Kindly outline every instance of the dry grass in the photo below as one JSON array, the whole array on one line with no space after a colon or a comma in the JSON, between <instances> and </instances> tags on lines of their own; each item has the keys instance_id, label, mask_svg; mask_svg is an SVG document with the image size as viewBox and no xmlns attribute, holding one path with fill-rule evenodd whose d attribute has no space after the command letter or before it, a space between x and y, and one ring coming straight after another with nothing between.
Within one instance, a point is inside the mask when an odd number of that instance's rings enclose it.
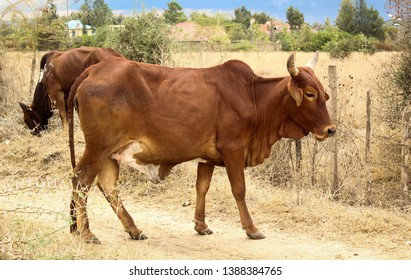
<instances>
[{"instance_id":1,"label":"dry grass","mask_svg":"<svg viewBox=\"0 0 411 280\"><path fill-rule=\"evenodd\" d=\"M309 234L318 239L342 241L371 247L375 244L394 248L403 246L411 234L410 195L400 190L397 176L400 165L396 157L398 146L392 145L392 139L400 139L397 131L388 129L378 121L379 113L378 95L374 88L380 65L389 60L391 53L379 53L370 57L355 53L348 61L330 60L326 54L321 54L316 72L327 88L328 65L337 65L339 76L339 95L340 113L338 118L341 192L342 196L338 202L329 199L329 152L328 143L316 143L310 136L303 140L303 159L301 171L296 172L293 155L293 142L282 140L275 145L270 159L256 169L247 169L247 199L252 215L263 230L278 230L291 233ZM71 172L68 147L67 134L61 132L58 116L53 116L50 131L43 133L41 137L32 137L24 126L17 101L29 102L30 54L6 53L2 63L3 95L2 114L0 121L0 200L1 207L0 226L0 259L90 259L133 258L135 253L119 252L113 247L102 250L83 244L68 233L68 205L71 190L70 181ZM151 200L155 204L180 205L184 202L195 203L195 164L190 162L175 168L166 182L161 185L151 185L144 177L129 169L122 169L120 180L121 192L133 201ZM240 59L250 64L257 74L265 76L287 75L285 64L288 54L282 53L176 53L170 65L192 67L206 67L232 59ZM217 167L207 201L207 214L211 224L214 218L235 222L239 219L224 169ZM371 195L365 193L364 139L365 135L365 95L368 90L373 90L373 121L372 168L373 182ZM83 143L81 130L76 130L76 154L80 157ZM297 64L302 65L311 58L311 54L297 53ZM316 165L312 167L311 158L316 153Z\"/></svg>"}]
</instances>

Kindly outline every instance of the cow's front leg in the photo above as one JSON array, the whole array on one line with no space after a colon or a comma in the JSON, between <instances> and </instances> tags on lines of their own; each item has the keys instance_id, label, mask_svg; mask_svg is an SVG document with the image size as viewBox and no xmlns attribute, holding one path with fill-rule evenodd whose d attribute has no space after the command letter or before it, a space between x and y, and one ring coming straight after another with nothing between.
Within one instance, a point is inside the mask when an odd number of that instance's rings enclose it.
<instances>
[{"instance_id":1,"label":"cow's front leg","mask_svg":"<svg viewBox=\"0 0 411 280\"><path fill-rule=\"evenodd\" d=\"M253 222L248 210L245 200L246 189L245 185L244 164L244 154L243 149L237 149L235 150L227 150L221 151L226 168L229 180L230 181L233 195L236 201L243 229L245 229L248 237L252 239L262 239L266 237L258 228L254 226Z\"/></svg>"},{"instance_id":2,"label":"cow's front leg","mask_svg":"<svg viewBox=\"0 0 411 280\"><path fill-rule=\"evenodd\" d=\"M63 132L65 132L68 126L68 120L67 105L67 101L64 97L64 91L59 87L57 88L50 88L49 91L49 97L51 101L52 105L52 107L58 110L58 112L60 119L62 123L62 128Z\"/></svg>"},{"instance_id":3,"label":"cow's front leg","mask_svg":"<svg viewBox=\"0 0 411 280\"><path fill-rule=\"evenodd\" d=\"M67 104L67 100L64 97L64 93L62 92L56 96L56 103L55 105L58 110L60 118L61 119L63 132L67 131L68 123Z\"/></svg>"},{"instance_id":4,"label":"cow's front leg","mask_svg":"<svg viewBox=\"0 0 411 280\"><path fill-rule=\"evenodd\" d=\"M194 217L195 229L199 234L204 235L208 235L213 233L212 231L205 222L205 198L207 193L210 186L212 176L214 168L214 165L203 163L198 163L197 173L196 190L196 204Z\"/></svg>"}]
</instances>

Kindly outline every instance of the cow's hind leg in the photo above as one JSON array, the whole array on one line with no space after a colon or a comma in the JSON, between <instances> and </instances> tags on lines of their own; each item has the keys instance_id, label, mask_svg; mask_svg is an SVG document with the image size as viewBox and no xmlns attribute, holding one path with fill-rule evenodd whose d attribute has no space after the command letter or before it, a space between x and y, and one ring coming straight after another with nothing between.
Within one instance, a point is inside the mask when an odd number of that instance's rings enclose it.
<instances>
[{"instance_id":1,"label":"cow's hind leg","mask_svg":"<svg viewBox=\"0 0 411 280\"><path fill-rule=\"evenodd\" d=\"M72 178L72 183L73 187L72 198L70 205L70 214L72 218L72 223L70 226L70 231L81 236L82 239L89 243L100 244L100 242L91 231L87 214L87 198L90 187L97 175L101 169L101 157L99 152L91 152L89 148L86 146L85 152L78 163L73 170L74 174Z\"/></svg>"},{"instance_id":2,"label":"cow's hind leg","mask_svg":"<svg viewBox=\"0 0 411 280\"><path fill-rule=\"evenodd\" d=\"M213 233L211 229L207 225L205 222L205 198L209 188L214 168L214 165L203 163L198 163L197 175L196 188L196 205L194 219L195 227L194 227L197 232L202 235L208 235Z\"/></svg>"},{"instance_id":3,"label":"cow's hind leg","mask_svg":"<svg viewBox=\"0 0 411 280\"><path fill-rule=\"evenodd\" d=\"M115 160L111 159L106 159L98 176L98 186L103 193L107 200L110 204L112 208L122 223L126 232L129 234L132 239L138 240L142 240L147 239L147 236L142 233L142 231L137 228L132 218L123 205L121 200L119 197L119 192L117 186L117 182L119 174L119 168L118 164Z\"/></svg>"},{"instance_id":4,"label":"cow's hind leg","mask_svg":"<svg viewBox=\"0 0 411 280\"><path fill-rule=\"evenodd\" d=\"M87 205L87 198L89 189L97 173L94 168L83 168L82 159L79 163L74 170L75 175L73 176L72 181L73 187L72 200L70 204L70 214L72 218L72 223L70 226L70 232L78 234L88 243L100 244L100 242L90 230L89 226L89 222L86 209Z\"/></svg>"}]
</instances>

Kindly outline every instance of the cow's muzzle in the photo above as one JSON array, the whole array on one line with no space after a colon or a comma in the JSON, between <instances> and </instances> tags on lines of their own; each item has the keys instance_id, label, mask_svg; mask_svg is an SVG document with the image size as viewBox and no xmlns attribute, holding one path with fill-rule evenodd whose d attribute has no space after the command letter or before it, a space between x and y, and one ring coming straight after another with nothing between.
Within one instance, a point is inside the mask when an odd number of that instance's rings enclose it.
<instances>
[{"instance_id":1,"label":"cow's muzzle","mask_svg":"<svg viewBox=\"0 0 411 280\"><path fill-rule=\"evenodd\" d=\"M327 138L332 136L336 133L336 129L335 126L330 126L332 127L327 127L322 134L320 134L314 133L316 140L320 141L324 141Z\"/></svg>"},{"instance_id":2,"label":"cow's muzzle","mask_svg":"<svg viewBox=\"0 0 411 280\"><path fill-rule=\"evenodd\" d=\"M329 128L327 130L328 134L328 138L329 137L333 136L336 132L336 128L334 127Z\"/></svg>"}]
</instances>

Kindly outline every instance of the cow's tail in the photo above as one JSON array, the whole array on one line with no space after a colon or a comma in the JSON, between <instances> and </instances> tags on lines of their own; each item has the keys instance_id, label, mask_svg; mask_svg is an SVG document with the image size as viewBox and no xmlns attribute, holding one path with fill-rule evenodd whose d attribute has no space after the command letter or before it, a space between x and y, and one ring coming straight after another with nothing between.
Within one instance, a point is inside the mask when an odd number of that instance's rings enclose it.
<instances>
[{"instance_id":1,"label":"cow's tail","mask_svg":"<svg viewBox=\"0 0 411 280\"><path fill-rule=\"evenodd\" d=\"M76 80L72 86L68 97L67 108L68 113L69 129L69 141L70 153L72 168L74 169L76 165L75 153L74 142L74 100L76 96L77 92L77 90L82 81L86 79L88 77L89 73L86 69ZM80 110L80 107L76 109Z\"/></svg>"},{"instance_id":2,"label":"cow's tail","mask_svg":"<svg viewBox=\"0 0 411 280\"><path fill-rule=\"evenodd\" d=\"M46 66L47 59L50 54L52 54L52 52L50 52L45 54L44 54L41 59L40 64L40 70L44 70L45 68L45 64Z\"/></svg>"}]
</instances>

